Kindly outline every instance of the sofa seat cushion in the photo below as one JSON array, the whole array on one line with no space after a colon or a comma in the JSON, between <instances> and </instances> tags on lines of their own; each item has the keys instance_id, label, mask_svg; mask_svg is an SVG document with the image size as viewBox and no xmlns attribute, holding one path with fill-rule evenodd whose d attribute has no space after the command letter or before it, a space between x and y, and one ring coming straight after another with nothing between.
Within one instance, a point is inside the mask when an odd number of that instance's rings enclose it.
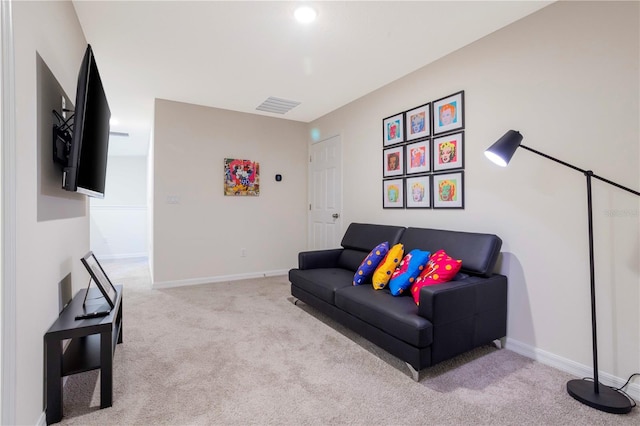
<instances>
[{"instance_id":1,"label":"sofa seat cushion","mask_svg":"<svg viewBox=\"0 0 640 426\"><path fill-rule=\"evenodd\" d=\"M388 289L376 290L369 286L351 286L337 289L335 293L335 305L350 314L378 328L395 337L419 348L431 346L433 336L432 325L428 320L418 315L418 308L412 298L407 296L393 297Z\"/></svg>"},{"instance_id":2,"label":"sofa seat cushion","mask_svg":"<svg viewBox=\"0 0 640 426\"><path fill-rule=\"evenodd\" d=\"M293 269L289 271L289 279L292 284L321 299L331 304L335 304L334 299L334 294L337 289L347 286L352 288L353 275L353 271L340 268L320 268L307 270Z\"/></svg>"}]
</instances>

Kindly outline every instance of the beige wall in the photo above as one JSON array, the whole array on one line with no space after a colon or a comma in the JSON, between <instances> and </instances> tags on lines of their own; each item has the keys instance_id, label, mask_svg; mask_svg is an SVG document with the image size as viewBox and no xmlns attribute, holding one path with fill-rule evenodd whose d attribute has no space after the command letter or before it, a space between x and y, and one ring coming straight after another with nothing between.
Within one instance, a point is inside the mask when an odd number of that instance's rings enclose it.
<instances>
[{"instance_id":1,"label":"beige wall","mask_svg":"<svg viewBox=\"0 0 640 426\"><path fill-rule=\"evenodd\" d=\"M17 343L15 348L17 385L16 394L16 423L33 425L42 420L43 406L43 335L58 316L59 283L66 277L71 280L74 293L87 283L88 275L79 260L89 248L89 223L87 215L55 220L38 220L37 212L38 186L38 127L36 57L37 51L69 97L74 100L78 71L86 43L71 2L13 2L13 20L15 52L16 143L16 209L17 213L16 234L16 325ZM64 211L65 194L61 194L60 208ZM70 209L74 209L77 200L67 200Z\"/></svg>"},{"instance_id":2,"label":"beige wall","mask_svg":"<svg viewBox=\"0 0 640 426\"><path fill-rule=\"evenodd\" d=\"M500 272L509 276L508 336L511 348L553 364L578 364L576 371L592 365L585 176L521 149L506 169L498 168L484 158L483 151L508 129L521 130L526 145L594 172L636 190L640 189L639 160L639 2L558 2L536 13L311 123L322 136L341 133L344 146L344 168L344 223L358 221L497 233L504 240ZM450 94L465 90L465 177L466 191L465 210L383 210L381 206L381 119ZM639 197L595 181L593 191L600 369L622 378L640 370L640 322Z\"/></svg>"},{"instance_id":3,"label":"beige wall","mask_svg":"<svg viewBox=\"0 0 640 426\"><path fill-rule=\"evenodd\" d=\"M188 284L267 273L282 273L297 264L297 253L306 247L307 156L307 124L255 115L162 100L157 100L155 106L153 168L154 172L153 195L153 274L155 286ZM237 158L258 161L260 166L260 195L256 197L223 196L223 158ZM179 204L168 204L168 197L178 197ZM276 182L274 176L278 173L283 176L282 182ZM242 247L247 250L246 258L240 256Z\"/></svg>"}]
</instances>

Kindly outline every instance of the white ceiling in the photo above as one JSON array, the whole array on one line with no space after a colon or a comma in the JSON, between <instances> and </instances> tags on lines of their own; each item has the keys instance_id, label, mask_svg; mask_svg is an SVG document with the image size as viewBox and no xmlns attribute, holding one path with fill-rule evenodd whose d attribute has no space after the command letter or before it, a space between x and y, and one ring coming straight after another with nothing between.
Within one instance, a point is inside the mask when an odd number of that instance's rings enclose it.
<instances>
[{"instance_id":1,"label":"white ceiling","mask_svg":"<svg viewBox=\"0 0 640 426\"><path fill-rule=\"evenodd\" d=\"M95 1L75 0L73 3L86 38L93 48L113 115L120 121L111 130L130 133L130 138L113 138L109 151L113 155L145 155L153 119L153 101L159 98L304 122L309 122L412 72L519 19L548 5L549 1L311 1ZM271 96L301 103L284 115L259 111L255 108ZM294 8L303 3L311 5L318 11L317 21L303 26L293 19Z\"/></svg>"}]
</instances>

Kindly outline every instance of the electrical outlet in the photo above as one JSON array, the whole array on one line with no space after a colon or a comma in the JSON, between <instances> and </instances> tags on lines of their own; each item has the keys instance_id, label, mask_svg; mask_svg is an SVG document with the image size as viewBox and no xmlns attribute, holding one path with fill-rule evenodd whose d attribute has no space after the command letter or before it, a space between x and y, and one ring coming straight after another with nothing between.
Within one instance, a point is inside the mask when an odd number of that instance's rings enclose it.
<instances>
[{"instance_id":1,"label":"electrical outlet","mask_svg":"<svg viewBox=\"0 0 640 426\"><path fill-rule=\"evenodd\" d=\"M246 257L247 253L247 252L246 248L241 248L240 252L240 256L242 257Z\"/></svg>"}]
</instances>

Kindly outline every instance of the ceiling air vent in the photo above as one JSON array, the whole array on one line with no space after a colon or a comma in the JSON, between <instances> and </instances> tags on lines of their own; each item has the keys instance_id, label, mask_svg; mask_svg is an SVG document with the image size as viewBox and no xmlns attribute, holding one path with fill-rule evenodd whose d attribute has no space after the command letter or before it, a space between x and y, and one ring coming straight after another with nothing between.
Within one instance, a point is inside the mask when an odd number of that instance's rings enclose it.
<instances>
[{"instance_id":1,"label":"ceiling air vent","mask_svg":"<svg viewBox=\"0 0 640 426\"><path fill-rule=\"evenodd\" d=\"M274 97L268 97L263 103L259 105L256 109L262 111L280 114L284 114L293 108L300 104L300 102L293 101Z\"/></svg>"}]
</instances>

